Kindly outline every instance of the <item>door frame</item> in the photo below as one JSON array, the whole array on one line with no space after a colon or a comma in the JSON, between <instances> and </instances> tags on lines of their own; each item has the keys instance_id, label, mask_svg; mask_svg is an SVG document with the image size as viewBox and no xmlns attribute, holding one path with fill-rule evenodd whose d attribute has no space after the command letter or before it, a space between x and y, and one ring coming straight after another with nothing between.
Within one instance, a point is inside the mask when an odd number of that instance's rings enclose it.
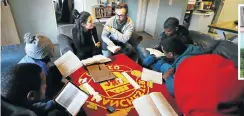
<instances>
[{"instance_id":1,"label":"door frame","mask_svg":"<svg viewBox=\"0 0 244 116\"><path fill-rule=\"evenodd\" d=\"M136 27L136 31L144 31L146 18L147 8L148 0L138 0L138 7L137 12L138 10L137 16Z\"/></svg>"}]
</instances>

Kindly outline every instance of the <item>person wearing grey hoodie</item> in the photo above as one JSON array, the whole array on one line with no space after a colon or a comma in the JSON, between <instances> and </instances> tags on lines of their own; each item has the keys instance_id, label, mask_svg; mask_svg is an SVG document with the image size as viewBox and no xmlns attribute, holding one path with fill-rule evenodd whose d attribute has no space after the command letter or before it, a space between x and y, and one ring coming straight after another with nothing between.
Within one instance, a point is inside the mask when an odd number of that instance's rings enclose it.
<instances>
[{"instance_id":1,"label":"person wearing grey hoodie","mask_svg":"<svg viewBox=\"0 0 244 116\"><path fill-rule=\"evenodd\" d=\"M108 47L118 46L114 53L122 52L128 56L131 55L133 50L131 45L128 42L128 41L131 37L132 33L134 29L134 25L131 18L127 16L128 11L128 7L127 4L121 3L118 5L117 5L115 9L116 15L108 19L104 27L101 37L103 42L102 43L102 51L103 55L107 57L112 55L112 52L108 50Z\"/></svg>"}]
</instances>

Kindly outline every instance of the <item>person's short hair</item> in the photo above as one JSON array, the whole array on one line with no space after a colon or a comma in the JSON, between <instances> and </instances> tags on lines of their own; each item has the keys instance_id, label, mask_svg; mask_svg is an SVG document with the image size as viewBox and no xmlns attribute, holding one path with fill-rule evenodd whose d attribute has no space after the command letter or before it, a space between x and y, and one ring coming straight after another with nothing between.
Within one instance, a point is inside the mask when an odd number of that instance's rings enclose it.
<instances>
[{"instance_id":1,"label":"person's short hair","mask_svg":"<svg viewBox=\"0 0 244 116\"><path fill-rule=\"evenodd\" d=\"M182 42L178 36L174 37L167 37L166 39L162 40L161 44L161 48L165 51L167 52L171 52L177 55L180 55L184 53L187 48L187 46Z\"/></svg>"},{"instance_id":2,"label":"person's short hair","mask_svg":"<svg viewBox=\"0 0 244 116\"><path fill-rule=\"evenodd\" d=\"M121 2L120 4L116 5L115 9L116 7L116 9L120 9L124 8L126 10L126 14L128 14L128 5L124 3Z\"/></svg>"},{"instance_id":3,"label":"person's short hair","mask_svg":"<svg viewBox=\"0 0 244 116\"><path fill-rule=\"evenodd\" d=\"M179 26L179 20L178 19L174 17L171 17L167 19L164 23L164 28L174 29L175 28Z\"/></svg>"},{"instance_id":4,"label":"person's short hair","mask_svg":"<svg viewBox=\"0 0 244 116\"><path fill-rule=\"evenodd\" d=\"M20 105L27 100L27 94L32 90L36 91L40 91L41 83L41 77L40 75L42 71L41 67L38 66L38 65L30 63L21 63L13 66L7 71L2 74L1 79L1 96L6 99L10 102L16 104L20 104Z\"/></svg>"}]
</instances>

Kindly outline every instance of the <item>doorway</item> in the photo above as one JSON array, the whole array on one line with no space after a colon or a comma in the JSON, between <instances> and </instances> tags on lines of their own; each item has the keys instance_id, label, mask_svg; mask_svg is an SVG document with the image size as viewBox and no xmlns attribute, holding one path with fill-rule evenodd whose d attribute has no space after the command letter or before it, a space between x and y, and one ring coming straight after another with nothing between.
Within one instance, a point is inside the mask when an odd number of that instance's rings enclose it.
<instances>
[{"instance_id":1,"label":"doorway","mask_svg":"<svg viewBox=\"0 0 244 116\"><path fill-rule=\"evenodd\" d=\"M149 35L154 36L156 27L156 23L157 19L158 11L160 0L148 0L148 4L146 14L145 26L144 31L149 34Z\"/></svg>"}]
</instances>

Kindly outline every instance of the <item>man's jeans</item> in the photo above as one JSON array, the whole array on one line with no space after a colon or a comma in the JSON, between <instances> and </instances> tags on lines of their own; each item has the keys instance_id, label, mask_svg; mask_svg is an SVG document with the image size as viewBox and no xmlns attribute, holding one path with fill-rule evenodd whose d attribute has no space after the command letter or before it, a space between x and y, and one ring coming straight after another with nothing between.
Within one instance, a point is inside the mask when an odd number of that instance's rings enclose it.
<instances>
[{"instance_id":1,"label":"man's jeans","mask_svg":"<svg viewBox=\"0 0 244 116\"><path fill-rule=\"evenodd\" d=\"M124 43L114 40L112 40L114 44L121 47L121 50L117 53L123 53L128 56L129 56L133 53L133 49L132 45L127 42L128 43ZM107 48L108 45L104 42L102 42L102 51L103 55L107 57L112 56L112 52L110 52Z\"/></svg>"}]
</instances>

